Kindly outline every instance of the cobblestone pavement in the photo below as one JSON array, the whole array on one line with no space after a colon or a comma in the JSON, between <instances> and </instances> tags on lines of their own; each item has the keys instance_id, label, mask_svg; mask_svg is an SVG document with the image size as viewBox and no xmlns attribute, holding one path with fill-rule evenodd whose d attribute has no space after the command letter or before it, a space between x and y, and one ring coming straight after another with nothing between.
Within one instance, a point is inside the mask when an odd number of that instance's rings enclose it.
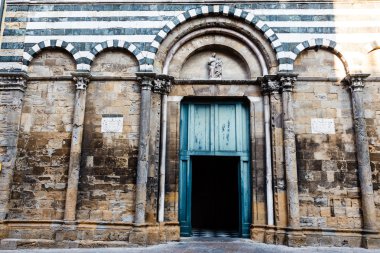
<instances>
[{"instance_id":1,"label":"cobblestone pavement","mask_svg":"<svg viewBox=\"0 0 380 253\"><path fill-rule=\"evenodd\" d=\"M380 250L369 250L360 248L334 247L314 247L292 248L284 246L263 244L254 242L248 239L230 238L186 238L181 240L181 242L176 242L141 248L107 248L85 249L42 249L20 250L13 251L9 250L0 251L2 253L13 253L17 252L26 253L71 253L133 253L208 253L233 253L243 252L266 253L274 252L279 253L299 252L300 253L324 252L333 253L369 253L380 252Z\"/></svg>"}]
</instances>

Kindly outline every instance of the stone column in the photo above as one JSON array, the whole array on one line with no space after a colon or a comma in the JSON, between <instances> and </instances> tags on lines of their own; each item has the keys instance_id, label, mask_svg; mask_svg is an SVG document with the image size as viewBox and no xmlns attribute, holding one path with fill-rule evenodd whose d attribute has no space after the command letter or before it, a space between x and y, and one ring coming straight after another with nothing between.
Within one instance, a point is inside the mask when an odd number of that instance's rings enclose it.
<instances>
[{"instance_id":1,"label":"stone column","mask_svg":"<svg viewBox=\"0 0 380 253\"><path fill-rule=\"evenodd\" d=\"M351 91L355 132L358 166L359 179L361 191L361 195L363 219L363 228L366 230L376 230L376 211L374 201L374 194L373 189L371 168L370 163L369 148L366 129L366 124L364 116L363 97L364 79L370 75L368 74L356 74L354 75L348 75L346 79Z\"/></svg>"},{"instance_id":2,"label":"stone column","mask_svg":"<svg viewBox=\"0 0 380 253\"><path fill-rule=\"evenodd\" d=\"M85 113L86 97L86 92L87 86L90 80L90 74L86 72L78 72L72 74L75 82L76 88L76 92L74 110L73 126L72 133L71 142L70 157L67 189L66 196L64 219L67 221L74 221L76 217L76 210L78 190L79 177L81 157L83 134L83 126Z\"/></svg>"},{"instance_id":3,"label":"stone column","mask_svg":"<svg viewBox=\"0 0 380 253\"><path fill-rule=\"evenodd\" d=\"M149 148L150 128L149 130L150 122L151 94L154 81L155 73L146 73L142 72L137 74L141 87L141 94L140 117L139 147L138 156L137 173L136 184L135 217L135 224L140 225L145 223L146 197L147 180L147 176L149 165Z\"/></svg>"},{"instance_id":4,"label":"stone column","mask_svg":"<svg viewBox=\"0 0 380 253\"><path fill-rule=\"evenodd\" d=\"M161 131L160 160L159 183L159 192L158 222L164 222L164 215L165 193L165 187L166 165L166 144L167 140L166 136L167 128L167 97L171 90L172 82L174 78L166 75L157 75L154 84L153 91L161 94L162 101L161 106Z\"/></svg>"},{"instance_id":5,"label":"stone column","mask_svg":"<svg viewBox=\"0 0 380 253\"><path fill-rule=\"evenodd\" d=\"M270 103L271 121L271 131L272 165L274 190L274 221L277 226L283 226L283 227L287 225L287 211L285 179L283 152L284 152L283 145L283 132L282 101L280 92L280 88L279 80L277 75L265 75L264 78L267 84L269 95Z\"/></svg>"},{"instance_id":6,"label":"stone column","mask_svg":"<svg viewBox=\"0 0 380 253\"><path fill-rule=\"evenodd\" d=\"M0 222L6 219L9 208L9 202L11 187L17 152L17 144L18 140L21 116L24 97L24 92L26 88L26 81L28 76L23 72L8 72L4 73L0 73L0 164L1 168L0 173ZM0 239L5 230L0 228Z\"/></svg>"},{"instance_id":7,"label":"stone column","mask_svg":"<svg viewBox=\"0 0 380 253\"><path fill-rule=\"evenodd\" d=\"M284 145L285 172L286 176L287 202L288 212L288 227L292 229L296 229L300 227L299 214L299 207L298 186L297 171L296 148L294 126L293 100L292 96L292 92L294 84L296 80L297 75L293 74L280 74L279 77L282 90L283 110Z\"/></svg>"},{"instance_id":8,"label":"stone column","mask_svg":"<svg viewBox=\"0 0 380 253\"><path fill-rule=\"evenodd\" d=\"M273 189L272 156L271 138L270 123L270 113L271 115L270 106L270 100L269 96L271 91L271 86L272 82L268 82L268 79L264 78L261 85L262 89L264 105L264 114L265 136L265 154L266 176L266 196L267 218L267 225L274 225L274 217L273 194Z\"/></svg>"}]
</instances>

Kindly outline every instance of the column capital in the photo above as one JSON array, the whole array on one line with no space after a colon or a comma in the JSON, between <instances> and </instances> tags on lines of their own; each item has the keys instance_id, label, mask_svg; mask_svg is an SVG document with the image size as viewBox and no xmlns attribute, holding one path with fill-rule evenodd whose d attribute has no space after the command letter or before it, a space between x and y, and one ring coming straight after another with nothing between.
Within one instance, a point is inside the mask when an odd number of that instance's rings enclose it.
<instances>
[{"instance_id":1,"label":"column capital","mask_svg":"<svg viewBox=\"0 0 380 253\"><path fill-rule=\"evenodd\" d=\"M136 75L142 90L152 90L153 86L154 86L154 82L156 75L156 73L152 72L137 72Z\"/></svg>"},{"instance_id":2,"label":"column capital","mask_svg":"<svg viewBox=\"0 0 380 253\"><path fill-rule=\"evenodd\" d=\"M28 78L28 75L24 72L0 72L0 90L19 90L23 92L25 91L26 87L26 82Z\"/></svg>"},{"instance_id":3,"label":"column capital","mask_svg":"<svg viewBox=\"0 0 380 253\"><path fill-rule=\"evenodd\" d=\"M361 74L348 74L344 79L344 81L348 86L351 90L353 92L359 91L363 91L363 89L365 85L364 80L371 74L365 74L359 73Z\"/></svg>"},{"instance_id":4,"label":"column capital","mask_svg":"<svg viewBox=\"0 0 380 253\"><path fill-rule=\"evenodd\" d=\"M278 78L280 82L280 85L282 89L282 91L288 92L292 92L294 85L295 81L296 82L298 74L288 73L278 73Z\"/></svg>"},{"instance_id":5,"label":"column capital","mask_svg":"<svg viewBox=\"0 0 380 253\"><path fill-rule=\"evenodd\" d=\"M166 94L170 93L172 85L174 79L172 76L166 75L156 75L156 76L153 82L153 91L156 93Z\"/></svg>"},{"instance_id":6,"label":"column capital","mask_svg":"<svg viewBox=\"0 0 380 253\"><path fill-rule=\"evenodd\" d=\"M261 80L261 85L262 91L264 95L271 94L279 93L281 88L277 75L265 75Z\"/></svg>"},{"instance_id":7,"label":"column capital","mask_svg":"<svg viewBox=\"0 0 380 253\"><path fill-rule=\"evenodd\" d=\"M86 90L87 87L89 82L90 82L91 74L88 72L73 72L75 73L71 73L75 82L76 88L78 90Z\"/></svg>"}]
</instances>

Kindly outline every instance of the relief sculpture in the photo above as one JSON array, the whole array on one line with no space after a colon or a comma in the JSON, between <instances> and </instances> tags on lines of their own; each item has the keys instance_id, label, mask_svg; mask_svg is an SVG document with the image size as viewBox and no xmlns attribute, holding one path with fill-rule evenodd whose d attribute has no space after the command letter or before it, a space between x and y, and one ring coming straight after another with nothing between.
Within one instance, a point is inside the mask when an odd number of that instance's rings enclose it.
<instances>
[{"instance_id":1,"label":"relief sculpture","mask_svg":"<svg viewBox=\"0 0 380 253\"><path fill-rule=\"evenodd\" d=\"M208 62L209 74L209 79L220 80L222 79L222 75L223 63L221 59L217 57L216 58L216 53L213 53Z\"/></svg>"}]
</instances>

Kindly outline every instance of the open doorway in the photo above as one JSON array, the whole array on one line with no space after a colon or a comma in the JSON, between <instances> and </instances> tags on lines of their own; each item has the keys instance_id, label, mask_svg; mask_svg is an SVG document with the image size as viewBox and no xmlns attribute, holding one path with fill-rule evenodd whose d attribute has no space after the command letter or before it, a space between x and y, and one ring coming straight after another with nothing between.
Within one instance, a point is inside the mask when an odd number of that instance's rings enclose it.
<instances>
[{"instance_id":1,"label":"open doorway","mask_svg":"<svg viewBox=\"0 0 380 253\"><path fill-rule=\"evenodd\" d=\"M192 204L191 217L194 236L211 236L215 237L222 236L237 237L239 234L239 184L238 186L239 161L239 157L215 156L192 156Z\"/></svg>"}]
</instances>

